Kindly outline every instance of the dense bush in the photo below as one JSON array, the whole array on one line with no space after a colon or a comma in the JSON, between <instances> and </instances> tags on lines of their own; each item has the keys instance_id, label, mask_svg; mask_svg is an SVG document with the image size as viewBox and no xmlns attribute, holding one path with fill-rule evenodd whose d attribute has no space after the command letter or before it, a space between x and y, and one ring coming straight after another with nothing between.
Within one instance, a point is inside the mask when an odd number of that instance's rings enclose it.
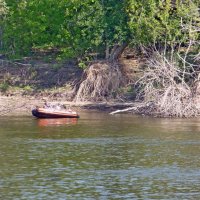
<instances>
[{"instance_id":1,"label":"dense bush","mask_svg":"<svg viewBox=\"0 0 200 200\"><path fill-rule=\"evenodd\" d=\"M167 0L163 1L159 0L126 0L122 1L110 0L61 0L57 1L53 0L1 0L0 7L0 11L5 15L5 11L1 10L7 10L7 15L2 19L1 27L3 38L3 45L1 50L10 55L27 55L39 50L56 50L61 57L80 57L93 54L109 58L115 51L118 48L123 45L125 46L130 45L134 46L141 45L161 45L165 43L172 45L184 42L185 38L190 36L186 32L182 33L181 22L191 23L191 21L195 21L199 23L199 0L193 0L177 1ZM122 49L119 54L124 50Z\"/></svg>"}]
</instances>

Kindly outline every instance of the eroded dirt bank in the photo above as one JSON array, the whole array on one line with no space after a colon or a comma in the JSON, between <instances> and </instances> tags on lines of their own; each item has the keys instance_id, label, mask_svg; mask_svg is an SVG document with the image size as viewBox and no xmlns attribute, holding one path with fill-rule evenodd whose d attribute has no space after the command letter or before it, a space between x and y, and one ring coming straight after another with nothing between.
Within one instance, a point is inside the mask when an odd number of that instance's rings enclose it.
<instances>
[{"instance_id":1,"label":"eroded dirt bank","mask_svg":"<svg viewBox=\"0 0 200 200\"><path fill-rule=\"evenodd\" d=\"M118 109L123 109L133 105L133 92L130 86L124 88L120 88L120 92L124 98L120 103L118 99L98 102L73 102L76 93L75 88L80 82L83 73L83 69L79 68L77 61L64 61L66 62L47 61L35 58L24 58L23 60L17 61L0 60L0 116L13 114L18 115L26 114L24 115L30 115L32 109L36 106L42 106L45 100L51 103L59 103L70 107L74 107L76 110L83 109L93 109L111 112ZM138 58L132 54L129 57L125 56L120 60L121 64L125 67L127 75L134 80L141 72L141 67L143 62L138 63Z\"/></svg>"},{"instance_id":2,"label":"eroded dirt bank","mask_svg":"<svg viewBox=\"0 0 200 200\"><path fill-rule=\"evenodd\" d=\"M59 100L49 100L46 98L39 98L28 96L24 97L20 96L14 96L10 97L4 96L0 96L0 116L9 115L25 115L30 116L31 114L31 110L35 108L37 106L43 106L44 102L48 100L48 102L53 104L58 103L65 105L66 107L70 107L78 111L86 109L89 110L99 110L109 112L111 112L118 109L123 109L129 107L136 105L135 104L131 102L125 102L127 103L121 102L78 102Z\"/></svg>"}]
</instances>

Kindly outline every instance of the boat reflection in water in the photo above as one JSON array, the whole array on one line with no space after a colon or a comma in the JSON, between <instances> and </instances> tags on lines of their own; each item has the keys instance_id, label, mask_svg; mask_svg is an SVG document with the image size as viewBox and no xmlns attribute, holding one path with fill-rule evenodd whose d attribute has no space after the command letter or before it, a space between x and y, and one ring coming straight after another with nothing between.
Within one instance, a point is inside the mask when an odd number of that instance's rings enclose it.
<instances>
[{"instance_id":1,"label":"boat reflection in water","mask_svg":"<svg viewBox=\"0 0 200 200\"><path fill-rule=\"evenodd\" d=\"M45 118L43 119L38 119L38 126L42 127L49 126L58 126L72 124L77 124L78 119L76 118L53 118L47 119L49 118Z\"/></svg>"}]
</instances>

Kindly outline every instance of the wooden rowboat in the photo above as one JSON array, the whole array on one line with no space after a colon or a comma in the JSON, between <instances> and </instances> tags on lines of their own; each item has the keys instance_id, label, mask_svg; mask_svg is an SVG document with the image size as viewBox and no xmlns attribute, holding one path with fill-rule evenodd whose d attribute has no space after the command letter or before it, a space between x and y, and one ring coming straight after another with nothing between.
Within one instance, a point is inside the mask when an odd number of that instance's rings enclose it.
<instances>
[{"instance_id":1,"label":"wooden rowboat","mask_svg":"<svg viewBox=\"0 0 200 200\"><path fill-rule=\"evenodd\" d=\"M37 108L32 110L32 115L38 118L79 118L79 114L78 116L77 112L70 110L60 110L48 108Z\"/></svg>"}]
</instances>

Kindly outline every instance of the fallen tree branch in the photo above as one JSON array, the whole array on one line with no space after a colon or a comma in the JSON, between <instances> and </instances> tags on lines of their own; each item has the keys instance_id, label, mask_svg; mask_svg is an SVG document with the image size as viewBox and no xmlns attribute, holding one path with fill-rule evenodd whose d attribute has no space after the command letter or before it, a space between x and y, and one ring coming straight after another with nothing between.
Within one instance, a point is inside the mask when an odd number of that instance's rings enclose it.
<instances>
[{"instance_id":1,"label":"fallen tree branch","mask_svg":"<svg viewBox=\"0 0 200 200\"><path fill-rule=\"evenodd\" d=\"M119 110L117 110L110 113L109 114L113 115L119 113L127 112L130 111L134 111L138 109L137 107L130 107L125 109Z\"/></svg>"},{"instance_id":2,"label":"fallen tree branch","mask_svg":"<svg viewBox=\"0 0 200 200\"><path fill-rule=\"evenodd\" d=\"M112 115L120 113L129 112L131 111L137 113L142 112L143 109L143 111L148 107L154 107L152 102L147 103L149 104L140 103L134 106L129 107L125 109L122 109L114 111L110 113L108 113Z\"/></svg>"}]
</instances>

